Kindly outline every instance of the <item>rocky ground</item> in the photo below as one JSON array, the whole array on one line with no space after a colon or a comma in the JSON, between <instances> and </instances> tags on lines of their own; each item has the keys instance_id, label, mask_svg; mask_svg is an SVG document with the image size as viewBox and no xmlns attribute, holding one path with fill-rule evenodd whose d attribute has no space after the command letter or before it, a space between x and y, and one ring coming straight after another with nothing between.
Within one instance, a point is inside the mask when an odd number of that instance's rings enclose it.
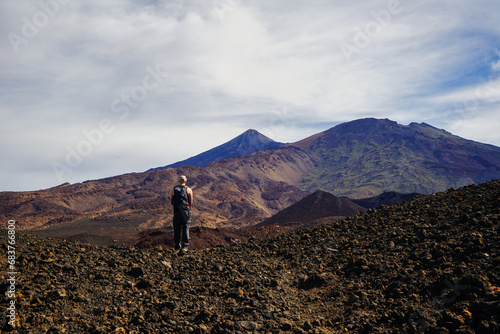
<instances>
[{"instance_id":1,"label":"rocky ground","mask_svg":"<svg viewBox=\"0 0 500 334\"><path fill-rule=\"evenodd\" d=\"M189 252L185 255L179 255L170 250L156 249L151 250L107 248L17 234L17 244L19 273L16 284L17 328L5 324L1 332L22 333L440 333L500 333L500 260L499 255L500 181L489 183L422 197L388 207L379 207L365 214L278 236ZM9 285L4 274L0 287L2 291L1 320L6 323ZM7 269L5 233L3 233L0 266Z\"/></svg>"}]
</instances>

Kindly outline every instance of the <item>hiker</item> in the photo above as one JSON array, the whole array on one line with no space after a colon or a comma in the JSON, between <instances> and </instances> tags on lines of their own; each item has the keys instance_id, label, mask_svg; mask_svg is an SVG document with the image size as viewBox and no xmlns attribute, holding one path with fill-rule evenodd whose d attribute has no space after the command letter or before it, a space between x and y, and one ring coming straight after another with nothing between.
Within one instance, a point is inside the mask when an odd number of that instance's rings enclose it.
<instances>
[{"instance_id":1,"label":"hiker","mask_svg":"<svg viewBox=\"0 0 500 334\"><path fill-rule=\"evenodd\" d=\"M173 206L174 214L173 218L174 236L174 249L178 250L182 253L187 252L189 244L189 229L191 221L191 208L193 201L193 193L191 189L186 186L187 180L186 176L181 175L178 180L179 184L175 186L171 194L171 203Z\"/></svg>"}]
</instances>

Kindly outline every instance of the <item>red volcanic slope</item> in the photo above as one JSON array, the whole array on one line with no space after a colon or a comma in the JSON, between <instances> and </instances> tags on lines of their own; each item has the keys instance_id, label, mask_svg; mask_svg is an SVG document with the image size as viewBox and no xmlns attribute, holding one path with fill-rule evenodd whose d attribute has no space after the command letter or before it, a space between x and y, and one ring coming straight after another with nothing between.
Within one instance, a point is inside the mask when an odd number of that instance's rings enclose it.
<instances>
[{"instance_id":1,"label":"red volcanic slope","mask_svg":"<svg viewBox=\"0 0 500 334\"><path fill-rule=\"evenodd\" d=\"M307 196L301 200L279 212L258 225L256 226L265 226L273 224L282 225L287 225L293 223L300 223L305 224L310 223L318 219L326 217L343 217L356 215L360 212L365 212L366 209L356 204L349 199L344 197L338 197L330 193L319 190L312 194Z\"/></svg>"}]
</instances>

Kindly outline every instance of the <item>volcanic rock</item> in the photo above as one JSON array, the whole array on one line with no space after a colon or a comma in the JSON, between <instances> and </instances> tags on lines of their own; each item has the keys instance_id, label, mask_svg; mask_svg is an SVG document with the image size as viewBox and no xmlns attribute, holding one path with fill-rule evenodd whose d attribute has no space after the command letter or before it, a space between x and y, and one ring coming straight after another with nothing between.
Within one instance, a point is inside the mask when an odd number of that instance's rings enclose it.
<instances>
[{"instance_id":1,"label":"volcanic rock","mask_svg":"<svg viewBox=\"0 0 500 334\"><path fill-rule=\"evenodd\" d=\"M190 250L184 257L171 250L105 247L41 238L20 232L16 234L16 246L19 255L16 259L16 328L8 326L6 312L9 302L6 294L1 300L2 331L25 333L63 332L70 333L293 333L478 333L492 334L500 332L500 224L500 180L417 198L391 206L382 206L343 220L332 220L321 225L267 238L251 238L247 241L200 250ZM6 268L6 247L0 255L0 263ZM68 265L76 270L63 270Z\"/></svg>"}]
</instances>

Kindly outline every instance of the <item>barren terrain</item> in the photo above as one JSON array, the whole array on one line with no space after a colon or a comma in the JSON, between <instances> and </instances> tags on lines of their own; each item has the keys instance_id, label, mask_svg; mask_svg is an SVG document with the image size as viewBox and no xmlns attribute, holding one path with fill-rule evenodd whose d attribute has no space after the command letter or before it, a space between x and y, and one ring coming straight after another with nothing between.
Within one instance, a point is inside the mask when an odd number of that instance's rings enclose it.
<instances>
[{"instance_id":1,"label":"barren terrain","mask_svg":"<svg viewBox=\"0 0 500 334\"><path fill-rule=\"evenodd\" d=\"M40 238L19 233L17 237L19 274L16 284L16 302L18 313L15 330L5 324L2 330L20 333L350 333L472 333L491 334L500 332L500 237L500 180L417 198L391 206L383 206L344 220L336 220L311 228L262 239L251 238L246 242L234 242L230 245L191 251L183 256L165 249L110 248ZM1 304L1 319L5 320L8 300L4 297ZM0 256L0 265L5 268L7 264L4 251ZM8 283L1 283L2 293L8 289Z\"/></svg>"}]
</instances>

